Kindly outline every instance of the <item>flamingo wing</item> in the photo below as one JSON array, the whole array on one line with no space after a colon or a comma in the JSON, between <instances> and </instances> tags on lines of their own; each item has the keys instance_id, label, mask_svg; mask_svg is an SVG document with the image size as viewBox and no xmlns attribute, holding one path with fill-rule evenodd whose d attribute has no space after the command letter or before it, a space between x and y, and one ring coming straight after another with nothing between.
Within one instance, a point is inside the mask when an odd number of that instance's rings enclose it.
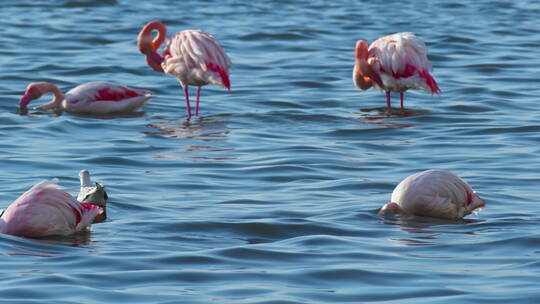
<instances>
[{"instance_id":1,"label":"flamingo wing","mask_svg":"<svg viewBox=\"0 0 540 304\"><path fill-rule=\"evenodd\" d=\"M134 111L143 106L153 98L150 90L135 89L125 86L108 82L90 82L77 86L66 93L66 110L72 112L80 112L100 114L105 114L123 112L129 112Z\"/></svg>"},{"instance_id":2,"label":"flamingo wing","mask_svg":"<svg viewBox=\"0 0 540 304\"><path fill-rule=\"evenodd\" d=\"M230 89L230 83L228 73L231 63L230 59L212 35L198 30L185 30L174 35L171 39L167 49L165 51L165 72L174 75L181 81L184 86L189 85L195 85L199 86L211 83L223 86Z\"/></svg>"},{"instance_id":3,"label":"flamingo wing","mask_svg":"<svg viewBox=\"0 0 540 304\"><path fill-rule=\"evenodd\" d=\"M440 90L436 82L430 73L431 65L427 57L426 45L412 33L399 33L387 36L378 39L369 46L369 57L368 61L372 64L377 65L376 69L385 87L389 87L392 91L403 91L403 89L412 88L425 90L434 93L440 93Z\"/></svg>"}]
</instances>

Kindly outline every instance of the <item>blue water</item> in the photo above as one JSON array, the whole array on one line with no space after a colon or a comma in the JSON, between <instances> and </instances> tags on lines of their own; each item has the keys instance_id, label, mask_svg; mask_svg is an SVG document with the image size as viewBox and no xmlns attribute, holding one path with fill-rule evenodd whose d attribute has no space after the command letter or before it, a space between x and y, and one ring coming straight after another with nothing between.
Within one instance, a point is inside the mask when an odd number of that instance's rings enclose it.
<instances>
[{"instance_id":1,"label":"blue water","mask_svg":"<svg viewBox=\"0 0 540 304\"><path fill-rule=\"evenodd\" d=\"M36 240L0 235L0 303L502 303L540 303L540 194L538 166L540 162L540 80L540 4L536 1L449 0L445 1L255 1L3 0L0 4L0 208L4 208L35 183L55 177L74 195L78 189L78 170L86 168L109 189L109 219L85 234ZM201 116L187 123L181 89L175 78L152 71L136 48L136 36L143 25L156 18L167 24L170 33L186 29L201 29L214 34L233 61L231 94L216 85L202 88ZM443 92L440 96L414 90L406 94L407 113L384 114L385 95L374 90L358 91L351 80L355 42L411 30L427 44L434 74ZM378 217L377 209L389 200L393 186L410 174L432 168L448 169L468 181L488 203L486 209L459 222ZM156 97L137 115L101 118L31 111L28 116L18 114L17 102L29 82L50 80L66 90L86 81L109 80L155 91Z\"/></svg>"}]
</instances>

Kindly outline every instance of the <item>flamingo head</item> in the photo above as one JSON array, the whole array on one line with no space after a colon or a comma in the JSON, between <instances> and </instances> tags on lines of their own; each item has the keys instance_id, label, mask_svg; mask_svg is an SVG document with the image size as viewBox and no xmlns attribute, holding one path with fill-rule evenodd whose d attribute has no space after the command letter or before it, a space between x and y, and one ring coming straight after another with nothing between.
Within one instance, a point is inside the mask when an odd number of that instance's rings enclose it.
<instances>
[{"instance_id":1,"label":"flamingo head","mask_svg":"<svg viewBox=\"0 0 540 304\"><path fill-rule=\"evenodd\" d=\"M362 60L366 60L368 59L369 51L367 42L363 40L358 40L356 44L355 51L355 58L357 61Z\"/></svg>"},{"instance_id":2,"label":"flamingo head","mask_svg":"<svg viewBox=\"0 0 540 304\"><path fill-rule=\"evenodd\" d=\"M32 100L40 98L44 93L43 86L44 83L36 82L37 83L32 83L28 85L24 94L20 99L19 102L19 107L22 109L26 109L28 105Z\"/></svg>"},{"instance_id":3,"label":"flamingo head","mask_svg":"<svg viewBox=\"0 0 540 304\"><path fill-rule=\"evenodd\" d=\"M367 42L363 40L359 40L356 44L355 51L355 66L353 72L353 83L360 89L365 90L369 89L372 85L372 70L368 62L368 54L369 56L368 46Z\"/></svg>"},{"instance_id":4,"label":"flamingo head","mask_svg":"<svg viewBox=\"0 0 540 304\"><path fill-rule=\"evenodd\" d=\"M28 105L33 99L37 99L47 93L55 94L53 100L43 105L39 106L39 108L46 109L52 109L58 107L63 100L64 100L64 96L61 90L55 85L51 83L47 82L36 82L28 85L24 94L19 101L19 106L21 110L26 110Z\"/></svg>"}]
</instances>

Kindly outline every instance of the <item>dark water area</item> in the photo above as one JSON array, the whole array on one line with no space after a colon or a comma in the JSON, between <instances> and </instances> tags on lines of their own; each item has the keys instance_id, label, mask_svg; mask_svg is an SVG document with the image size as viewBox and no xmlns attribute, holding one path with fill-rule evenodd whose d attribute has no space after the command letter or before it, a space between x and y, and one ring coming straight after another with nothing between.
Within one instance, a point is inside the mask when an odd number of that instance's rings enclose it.
<instances>
[{"instance_id":1,"label":"dark water area","mask_svg":"<svg viewBox=\"0 0 540 304\"><path fill-rule=\"evenodd\" d=\"M536 1L346 1L173 1L7 0L0 3L0 208L4 208L35 183L55 177L74 195L78 189L78 170L88 169L96 180L106 185L110 198L107 222L94 225L88 233L64 237L29 239L0 234L0 303L513 303L540 303L540 177L538 173L540 133L540 4ZM231 93L212 84L202 89L201 115L187 123L182 92L176 78L151 71L136 46L136 36L146 22L158 19L167 25L170 33L186 29L201 29L215 35L232 60ZM406 111L384 112L385 94L374 90L358 91L351 82L355 42L404 31L413 32L427 44L434 75L442 90L441 96L412 90L405 95ZM406 220L377 214L397 183L410 174L432 168L447 169L465 179L487 202L487 208L456 223L431 219ZM92 117L32 110L20 116L16 104L29 82L50 81L66 90L86 81L113 81L154 91L156 96L139 114L114 117Z\"/></svg>"}]
</instances>

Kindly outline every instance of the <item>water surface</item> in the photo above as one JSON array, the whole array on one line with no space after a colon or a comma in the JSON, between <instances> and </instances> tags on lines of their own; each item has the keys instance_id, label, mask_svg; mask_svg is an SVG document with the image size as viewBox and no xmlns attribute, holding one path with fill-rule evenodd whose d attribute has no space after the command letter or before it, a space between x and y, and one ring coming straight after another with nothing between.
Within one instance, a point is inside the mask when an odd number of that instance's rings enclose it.
<instances>
[{"instance_id":1,"label":"water surface","mask_svg":"<svg viewBox=\"0 0 540 304\"><path fill-rule=\"evenodd\" d=\"M0 3L0 134L0 208L4 208L35 183L56 176L73 195L78 191L78 170L85 168L108 187L110 198L109 219L85 234L36 240L0 235L0 303L250 303L540 303L539 279L540 265L539 149L540 5L535 1L452 0L426 4L415 1L254 1L173 1L7 0ZM202 29L216 36L233 61L231 94L216 85L202 88L201 116L186 123L182 92L175 78L152 71L136 48L136 36L146 21L161 19L172 32L187 29ZM406 113L381 111L386 97L376 90L358 91L351 80L355 42L403 31L412 31L426 42L442 95L415 91L406 93ZM486 209L462 222L378 217L377 209L389 200L393 187L410 173L433 168L447 169L466 179L488 202ZM17 102L29 82L50 80L66 90L79 84L100 79L153 90L157 96L137 115L101 118L31 111L26 116L18 113Z\"/></svg>"}]
</instances>

